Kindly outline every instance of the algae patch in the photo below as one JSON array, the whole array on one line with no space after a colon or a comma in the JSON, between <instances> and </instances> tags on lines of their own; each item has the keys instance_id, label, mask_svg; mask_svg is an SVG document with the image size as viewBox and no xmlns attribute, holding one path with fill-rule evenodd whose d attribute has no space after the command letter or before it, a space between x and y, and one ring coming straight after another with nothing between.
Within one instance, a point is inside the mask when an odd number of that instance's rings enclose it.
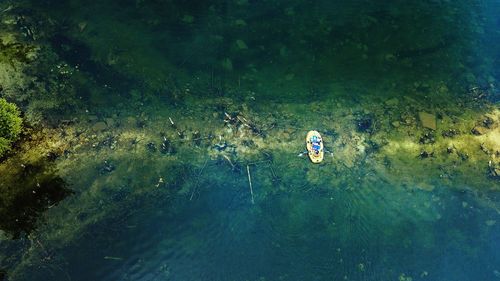
<instances>
[{"instance_id":1,"label":"algae patch","mask_svg":"<svg viewBox=\"0 0 500 281\"><path fill-rule=\"evenodd\" d=\"M0 97L0 159L2 158L3 154L9 150L12 142L16 141L19 136L21 132L22 126L22 120L20 116L20 112L14 104L8 102L4 99Z\"/></svg>"}]
</instances>

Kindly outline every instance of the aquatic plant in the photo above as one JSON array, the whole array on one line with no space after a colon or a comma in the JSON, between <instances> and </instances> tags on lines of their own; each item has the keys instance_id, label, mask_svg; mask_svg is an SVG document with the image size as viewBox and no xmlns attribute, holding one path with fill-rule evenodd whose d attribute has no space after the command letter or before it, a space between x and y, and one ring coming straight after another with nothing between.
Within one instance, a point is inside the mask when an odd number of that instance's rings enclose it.
<instances>
[{"instance_id":1,"label":"aquatic plant","mask_svg":"<svg viewBox=\"0 0 500 281\"><path fill-rule=\"evenodd\" d=\"M20 116L20 113L16 105L8 102L4 99L0 99L0 157L7 151L11 148L11 143L17 140L21 131L22 127L22 120Z\"/></svg>"}]
</instances>

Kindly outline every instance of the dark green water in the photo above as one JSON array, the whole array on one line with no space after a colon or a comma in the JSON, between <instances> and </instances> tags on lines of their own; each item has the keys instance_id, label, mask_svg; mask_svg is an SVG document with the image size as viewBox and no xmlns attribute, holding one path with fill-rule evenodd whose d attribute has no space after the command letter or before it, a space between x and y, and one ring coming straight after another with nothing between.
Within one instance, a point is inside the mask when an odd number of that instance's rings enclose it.
<instances>
[{"instance_id":1,"label":"dark green water","mask_svg":"<svg viewBox=\"0 0 500 281\"><path fill-rule=\"evenodd\" d=\"M172 87L190 83L197 94L202 96L254 91L254 96L269 100L303 102L346 95L350 96L371 95L405 95L409 84L443 81L457 94L474 85L486 86L497 73L498 53L494 46L498 43L498 20L495 13L499 9L496 1L455 2L435 1L386 2L368 1L292 1L103 1L98 4L84 5L78 1L42 1L35 4L56 21L54 29L60 31L59 36L51 37L51 43L68 62L94 74L99 84L110 86L123 94L134 87L146 91L168 92ZM76 41L67 41L68 36Z\"/></svg>"},{"instance_id":2,"label":"dark green water","mask_svg":"<svg viewBox=\"0 0 500 281\"><path fill-rule=\"evenodd\" d=\"M179 148L178 158L163 157L155 146L155 152L128 147L118 152L89 148L59 161L61 177L74 192L42 216L37 229L24 239L2 242L1 249L8 256L0 263L7 280L308 280L456 280L500 280L500 193L493 191L477 191L464 184L438 185L431 191L418 189L419 181L397 186L364 164L341 174L331 161L316 166L295 155L300 151L303 137L300 131L296 147L269 149L274 158L256 163L244 158L234 167L222 158L207 161L209 148L187 144ZM286 113L288 108L297 128L322 126L316 115L304 105L343 99L354 108L376 97L381 99L410 97L419 100L444 104L462 96L472 86L486 87L499 79L500 49L500 3L496 1L208 1L99 1L95 3L44 0L28 4L27 9L50 36L41 39L63 60L83 74L74 81L83 108L100 117L116 114L115 120L125 121L127 114L153 116L144 123L145 128L159 119L167 125L171 112L193 112L193 125L201 131L215 108L203 108L203 100L230 99L235 103L247 103L263 116L262 108L271 105ZM428 86L443 82L450 91L445 97L427 90ZM255 199L252 205L246 166L249 162ZM113 171L102 170L102 159L111 159ZM166 178L167 186L154 187L160 175ZM187 87L192 91L186 98L175 91Z\"/></svg>"}]
</instances>

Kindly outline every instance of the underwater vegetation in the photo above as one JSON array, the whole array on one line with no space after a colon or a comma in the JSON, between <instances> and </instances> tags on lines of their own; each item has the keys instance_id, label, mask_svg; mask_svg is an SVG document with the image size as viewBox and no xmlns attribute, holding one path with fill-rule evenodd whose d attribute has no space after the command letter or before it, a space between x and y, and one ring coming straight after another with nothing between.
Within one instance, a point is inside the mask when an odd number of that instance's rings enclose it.
<instances>
[{"instance_id":1,"label":"underwater vegetation","mask_svg":"<svg viewBox=\"0 0 500 281\"><path fill-rule=\"evenodd\" d=\"M497 27L500 8L494 1L302 1L264 1L106 0L89 3L77 0L2 1L0 9L0 280L427 280L495 280L500 274L498 250L500 213L500 120L498 70L500 38ZM329 152L321 164L314 165L301 156L306 132L313 129L319 131Z\"/></svg>"},{"instance_id":2,"label":"underwater vegetation","mask_svg":"<svg viewBox=\"0 0 500 281\"><path fill-rule=\"evenodd\" d=\"M21 133L22 127L22 119L20 116L20 112L16 105L8 102L4 99L0 97L0 158L10 149L12 142L16 141Z\"/></svg>"}]
</instances>

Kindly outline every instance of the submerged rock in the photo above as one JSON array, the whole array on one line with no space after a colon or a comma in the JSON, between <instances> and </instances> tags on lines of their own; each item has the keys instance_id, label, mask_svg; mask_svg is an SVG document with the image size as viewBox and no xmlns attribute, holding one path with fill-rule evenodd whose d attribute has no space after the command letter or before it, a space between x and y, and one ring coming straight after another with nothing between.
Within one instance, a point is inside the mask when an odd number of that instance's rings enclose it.
<instances>
[{"instance_id":1,"label":"submerged rock","mask_svg":"<svg viewBox=\"0 0 500 281\"><path fill-rule=\"evenodd\" d=\"M175 148L171 142L170 140L169 140L165 137L163 137L163 140L160 147L160 152L163 154L169 154L167 155L175 154L176 152Z\"/></svg>"},{"instance_id":2,"label":"submerged rock","mask_svg":"<svg viewBox=\"0 0 500 281\"><path fill-rule=\"evenodd\" d=\"M487 133L492 129L494 129L497 127L494 118L496 117L493 115L487 114L484 118L477 122L475 126L471 129L471 133L475 135L483 135Z\"/></svg>"},{"instance_id":3,"label":"submerged rock","mask_svg":"<svg viewBox=\"0 0 500 281\"><path fill-rule=\"evenodd\" d=\"M195 146L200 146L201 144L201 135L199 131L194 131L196 132L193 132L192 137L193 143L194 141Z\"/></svg>"},{"instance_id":4,"label":"submerged rock","mask_svg":"<svg viewBox=\"0 0 500 281\"><path fill-rule=\"evenodd\" d=\"M475 126L471 131L472 134L476 135L480 136L478 135L483 135L487 133L488 131L488 129L484 127L480 126Z\"/></svg>"},{"instance_id":5,"label":"submerged rock","mask_svg":"<svg viewBox=\"0 0 500 281\"><path fill-rule=\"evenodd\" d=\"M453 137L459 134L459 132L457 130L453 129L449 129L447 130L442 132L442 136L445 137Z\"/></svg>"},{"instance_id":6,"label":"submerged rock","mask_svg":"<svg viewBox=\"0 0 500 281\"><path fill-rule=\"evenodd\" d=\"M482 125L487 128L490 129L492 129L493 128L495 123L492 117L488 116L486 116L482 121Z\"/></svg>"},{"instance_id":7,"label":"submerged rock","mask_svg":"<svg viewBox=\"0 0 500 281\"><path fill-rule=\"evenodd\" d=\"M393 98L385 101L385 105L392 107L397 106L399 104L399 100L397 98Z\"/></svg>"},{"instance_id":8,"label":"submerged rock","mask_svg":"<svg viewBox=\"0 0 500 281\"><path fill-rule=\"evenodd\" d=\"M424 128L428 128L434 130L436 130L437 126L436 125L436 119L435 115L425 112L419 112L418 114L420 122Z\"/></svg>"},{"instance_id":9,"label":"submerged rock","mask_svg":"<svg viewBox=\"0 0 500 281\"><path fill-rule=\"evenodd\" d=\"M247 45L243 40L239 39L237 41L236 39L236 44L239 49L243 50L248 49L248 46Z\"/></svg>"},{"instance_id":10,"label":"submerged rock","mask_svg":"<svg viewBox=\"0 0 500 281\"><path fill-rule=\"evenodd\" d=\"M115 170L115 166L109 162L110 161L105 160L102 167L100 169L100 173L102 174L109 173Z\"/></svg>"},{"instance_id":11,"label":"submerged rock","mask_svg":"<svg viewBox=\"0 0 500 281\"><path fill-rule=\"evenodd\" d=\"M221 151L225 150L228 146L226 142L220 142L222 143L217 143L212 147L219 151Z\"/></svg>"},{"instance_id":12,"label":"submerged rock","mask_svg":"<svg viewBox=\"0 0 500 281\"><path fill-rule=\"evenodd\" d=\"M98 132L103 131L107 129L107 124L104 122L99 122L95 123L92 127L92 130Z\"/></svg>"},{"instance_id":13,"label":"submerged rock","mask_svg":"<svg viewBox=\"0 0 500 281\"><path fill-rule=\"evenodd\" d=\"M420 158L423 159L431 157L434 157L434 152L432 152L422 151L419 155Z\"/></svg>"},{"instance_id":14,"label":"submerged rock","mask_svg":"<svg viewBox=\"0 0 500 281\"><path fill-rule=\"evenodd\" d=\"M431 132L426 132L420 137L419 142L421 144L431 144L435 143L435 138L433 133Z\"/></svg>"},{"instance_id":15,"label":"submerged rock","mask_svg":"<svg viewBox=\"0 0 500 281\"><path fill-rule=\"evenodd\" d=\"M490 160L488 164L489 174L492 178L499 179L500 179L500 163L496 163Z\"/></svg>"},{"instance_id":16,"label":"submerged rock","mask_svg":"<svg viewBox=\"0 0 500 281\"><path fill-rule=\"evenodd\" d=\"M496 220L488 220L484 223L488 226L492 226L496 224Z\"/></svg>"},{"instance_id":17,"label":"submerged rock","mask_svg":"<svg viewBox=\"0 0 500 281\"><path fill-rule=\"evenodd\" d=\"M374 130L374 119L372 115L370 114L366 115L364 115L360 117L356 120L356 127L359 132L363 132L372 133Z\"/></svg>"},{"instance_id":18,"label":"submerged rock","mask_svg":"<svg viewBox=\"0 0 500 281\"><path fill-rule=\"evenodd\" d=\"M456 152L459 158L463 161L465 161L469 159L469 154L462 152L457 150Z\"/></svg>"},{"instance_id":19,"label":"submerged rock","mask_svg":"<svg viewBox=\"0 0 500 281\"><path fill-rule=\"evenodd\" d=\"M157 148L156 150L156 144L154 142L151 142L147 143L146 147L148 151L152 153L156 152Z\"/></svg>"},{"instance_id":20,"label":"submerged rock","mask_svg":"<svg viewBox=\"0 0 500 281\"><path fill-rule=\"evenodd\" d=\"M116 124L115 120L112 118L105 118L105 123L106 123L108 127L114 127Z\"/></svg>"}]
</instances>

